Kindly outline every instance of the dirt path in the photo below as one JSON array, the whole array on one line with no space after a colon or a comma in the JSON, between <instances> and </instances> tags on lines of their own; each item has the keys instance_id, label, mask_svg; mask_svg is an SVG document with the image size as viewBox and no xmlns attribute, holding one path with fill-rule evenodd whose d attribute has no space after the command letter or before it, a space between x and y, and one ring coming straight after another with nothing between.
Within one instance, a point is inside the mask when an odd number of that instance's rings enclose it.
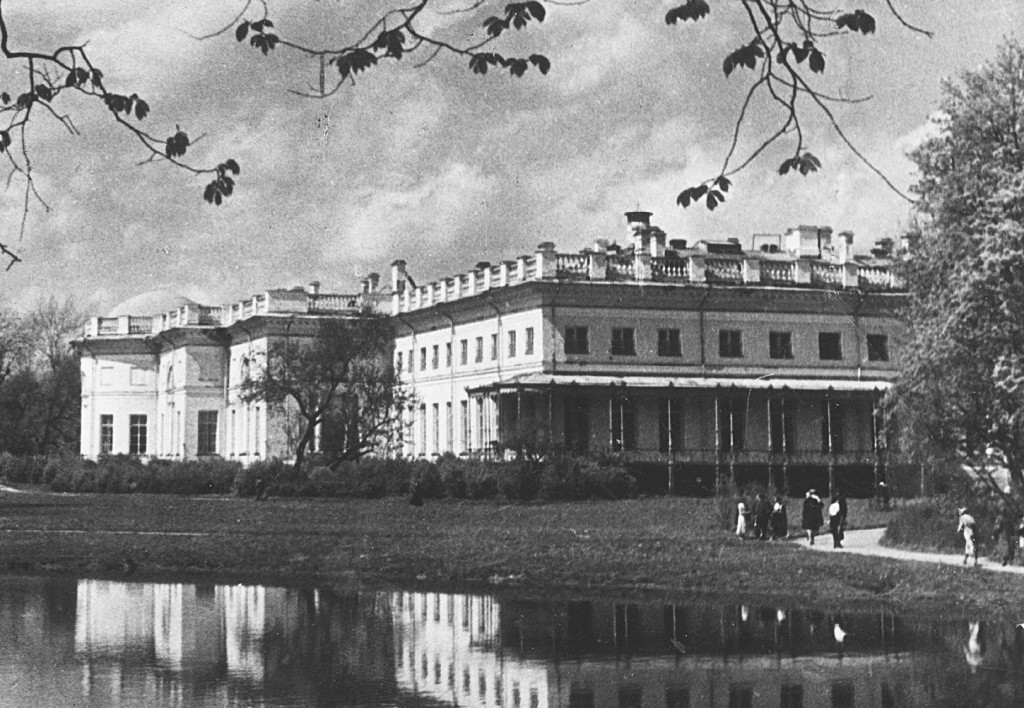
<instances>
[{"instance_id":1,"label":"dirt path","mask_svg":"<svg viewBox=\"0 0 1024 708\"><path fill-rule=\"evenodd\" d=\"M959 555L912 551L881 546L879 542L884 533L885 528L871 529L846 531L842 549L832 549L832 538L827 534L817 537L813 546L809 545L806 538L797 539L796 544L812 550L833 553L849 553L947 565L963 566L963 555ZM1024 566L1017 565L1005 566L1000 565L998 558L1002 551L1000 546L995 560L983 557L979 559L979 567L987 570L1024 575ZM1022 562L1020 558L1016 562Z\"/></svg>"}]
</instances>

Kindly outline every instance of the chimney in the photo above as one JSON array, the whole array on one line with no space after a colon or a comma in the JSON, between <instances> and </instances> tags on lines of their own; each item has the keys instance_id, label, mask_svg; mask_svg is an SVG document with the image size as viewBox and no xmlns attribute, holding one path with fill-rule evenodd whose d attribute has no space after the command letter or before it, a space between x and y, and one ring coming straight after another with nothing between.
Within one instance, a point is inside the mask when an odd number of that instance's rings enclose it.
<instances>
[{"instance_id":1,"label":"chimney","mask_svg":"<svg viewBox=\"0 0 1024 708\"><path fill-rule=\"evenodd\" d=\"M846 230L838 233L838 239L835 243L834 248L840 263L847 263L851 258L853 253L852 248L854 237L854 232Z\"/></svg>"},{"instance_id":2,"label":"chimney","mask_svg":"<svg viewBox=\"0 0 1024 708\"><path fill-rule=\"evenodd\" d=\"M624 213L627 220L627 236L629 244L633 247L635 253L650 252L651 248L650 241L650 220L653 213L644 211L632 211Z\"/></svg>"},{"instance_id":3,"label":"chimney","mask_svg":"<svg viewBox=\"0 0 1024 708\"><path fill-rule=\"evenodd\" d=\"M367 279L369 283L369 288L370 292L376 292L379 288L380 274L376 272L372 272L368 275Z\"/></svg>"},{"instance_id":4,"label":"chimney","mask_svg":"<svg viewBox=\"0 0 1024 708\"><path fill-rule=\"evenodd\" d=\"M475 270L485 270L490 268L491 264L485 261L481 261L476 263Z\"/></svg>"},{"instance_id":5,"label":"chimney","mask_svg":"<svg viewBox=\"0 0 1024 708\"><path fill-rule=\"evenodd\" d=\"M406 261L399 259L392 262L391 283L391 289L393 293L402 293L405 291L407 275L406 270Z\"/></svg>"},{"instance_id":6,"label":"chimney","mask_svg":"<svg viewBox=\"0 0 1024 708\"><path fill-rule=\"evenodd\" d=\"M317 295L320 293L320 289L321 285L320 281L313 281L309 283L307 292L311 295Z\"/></svg>"},{"instance_id":7,"label":"chimney","mask_svg":"<svg viewBox=\"0 0 1024 708\"><path fill-rule=\"evenodd\" d=\"M593 248L595 252L603 254L607 253L608 249L609 243L608 239L596 239Z\"/></svg>"},{"instance_id":8,"label":"chimney","mask_svg":"<svg viewBox=\"0 0 1024 708\"><path fill-rule=\"evenodd\" d=\"M673 239L669 241L669 247L674 250L685 250L687 247L687 239Z\"/></svg>"},{"instance_id":9,"label":"chimney","mask_svg":"<svg viewBox=\"0 0 1024 708\"><path fill-rule=\"evenodd\" d=\"M360 283L361 291L364 295L370 292L370 284L368 279L364 279Z\"/></svg>"}]
</instances>

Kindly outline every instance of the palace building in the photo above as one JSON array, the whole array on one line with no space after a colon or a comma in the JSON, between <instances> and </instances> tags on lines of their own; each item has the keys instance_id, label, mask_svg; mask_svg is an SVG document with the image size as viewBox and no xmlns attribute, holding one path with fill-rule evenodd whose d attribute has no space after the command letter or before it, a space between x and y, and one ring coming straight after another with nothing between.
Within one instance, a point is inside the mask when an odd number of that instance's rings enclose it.
<instances>
[{"instance_id":1,"label":"palace building","mask_svg":"<svg viewBox=\"0 0 1024 708\"><path fill-rule=\"evenodd\" d=\"M431 458L445 453L493 458L560 450L615 458L630 465L651 489L688 493L713 490L727 480L801 491L809 485L830 489L838 480L851 491L872 489L890 462L876 407L898 372L902 330L897 314L905 298L891 252L880 243L869 257L853 253L851 233L803 225L781 234L756 234L747 241L671 241L645 211L628 212L624 244L600 240L584 250L567 254L546 241L532 254L494 264L480 262L471 271L417 287L402 260L392 263L391 282L382 286L374 274L356 295L323 295L318 288L268 291L247 301L214 308L182 300L158 309L151 303L130 301L104 318L93 318L76 344L82 358L82 455L89 457L119 453L183 459L212 453L245 462L290 454L282 424L265 405L241 400L238 386L275 336L314 336L320 318L354 318L366 303L391 311L394 365L414 401L399 436L406 456Z\"/></svg>"},{"instance_id":2,"label":"palace building","mask_svg":"<svg viewBox=\"0 0 1024 708\"><path fill-rule=\"evenodd\" d=\"M407 455L430 456L446 453L493 456L554 447L594 455L612 455L643 471L650 487L680 492L711 490L728 478L796 489L811 484L828 489L838 478L851 487L871 489L888 462L876 405L897 374L902 329L896 314L905 298L888 253L879 248L871 258L852 254L852 233L800 225L783 235L755 234L746 250L737 238L722 242L668 240L646 212L629 212L625 245L600 241L578 253L559 253L552 243L541 243L534 254L495 264L480 263L469 272L418 287L406 287L405 262L392 264L392 312L396 327L395 366L416 397L405 445Z\"/></svg>"}]
</instances>

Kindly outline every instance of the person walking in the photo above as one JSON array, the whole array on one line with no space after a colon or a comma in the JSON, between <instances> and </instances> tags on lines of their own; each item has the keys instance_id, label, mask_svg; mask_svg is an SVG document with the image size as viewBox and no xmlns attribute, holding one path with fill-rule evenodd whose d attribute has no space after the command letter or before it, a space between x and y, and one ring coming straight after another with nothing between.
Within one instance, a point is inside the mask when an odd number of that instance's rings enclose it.
<instances>
[{"instance_id":1,"label":"person walking","mask_svg":"<svg viewBox=\"0 0 1024 708\"><path fill-rule=\"evenodd\" d=\"M977 523L973 516L969 514L967 507L958 508L958 522L957 533L963 533L965 546L964 559L964 565L968 565L968 559L973 555L974 562L974 566L978 567L977 530Z\"/></svg>"},{"instance_id":2,"label":"person walking","mask_svg":"<svg viewBox=\"0 0 1024 708\"><path fill-rule=\"evenodd\" d=\"M842 507L839 494L834 494L828 509L829 519L829 530L833 540L833 548L842 548L841 542L843 538L843 522L844 520Z\"/></svg>"},{"instance_id":3,"label":"person walking","mask_svg":"<svg viewBox=\"0 0 1024 708\"><path fill-rule=\"evenodd\" d=\"M1014 563L1015 554L1019 540L1017 519L1010 511L1007 504L1003 503L999 508L995 523L995 527L991 539L996 544L1002 535L1006 548L1001 563L1002 567Z\"/></svg>"},{"instance_id":4,"label":"person walking","mask_svg":"<svg viewBox=\"0 0 1024 708\"><path fill-rule=\"evenodd\" d=\"M788 527L788 517L786 508L781 496L776 495L770 518L771 539L788 538L789 534Z\"/></svg>"},{"instance_id":5,"label":"person walking","mask_svg":"<svg viewBox=\"0 0 1024 708\"><path fill-rule=\"evenodd\" d=\"M803 502L802 515L802 527L806 533L810 545L814 545L814 538L823 523L822 512L823 504L815 489L812 488L807 491Z\"/></svg>"},{"instance_id":6,"label":"person walking","mask_svg":"<svg viewBox=\"0 0 1024 708\"><path fill-rule=\"evenodd\" d=\"M752 513L754 524L754 537L759 540L768 540L768 527L770 516L771 508L761 493L756 493Z\"/></svg>"},{"instance_id":7,"label":"person walking","mask_svg":"<svg viewBox=\"0 0 1024 708\"><path fill-rule=\"evenodd\" d=\"M737 504L736 535L741 538L745 538L747 531L747 519L749 512L744 500L740 499Z\"/></svg>"}]
</instances>

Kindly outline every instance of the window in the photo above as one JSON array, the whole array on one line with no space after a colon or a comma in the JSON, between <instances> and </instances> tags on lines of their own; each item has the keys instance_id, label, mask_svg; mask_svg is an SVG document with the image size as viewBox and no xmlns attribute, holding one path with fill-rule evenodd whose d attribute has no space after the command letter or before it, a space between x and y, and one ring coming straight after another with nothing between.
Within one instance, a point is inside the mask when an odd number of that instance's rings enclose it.
<instances>
[{"instance_id":1,"label":"window","mask_svg":"<svg viewBox=\"0 0 1024 708\"><path fill-rule=\"evenodd\" d=\"M724 452L737 451L743 450L744 446L746 399L738 398L720 398L718 403L719 419L719 449Z\"/></svg>"},{"instance_id":2,"label":"window","mask_svg":"<svg viewBox=\"0 0 1024 708\"><path fill-rule=\"evenodd\" d=\"M517 334L514 330L508 332L508 357L513 358L517 355Z\"/></svg>"},{"instance_id":3,"label":"window","mask_svg":"<svg viewBox=\"0 0 1024 708\"><path fill-rule=\"evenodd\" d=\"M738 330L719 330L719 355L723 358L740 358L743 356L742 347L742 332Z\"/></svg>"},{"instance_id":4,"label":"window","mask_svg":"<svg viewBox=\"0 0 1024 708\"><path fill-rule=\"evenodd\" d=\"M659 403L659 451L663 453L681 451L683 447L682 419L682 400L678 398L662 398Z\"/></svg>"},{"instance_id":5,"label":"window","mask_svg":"<svg viewBox=\"0 0 1024 708\"><path fill-rule=\"evenodd\" d=\"M198 431L197 454L202 455L211 455L217 453L218 411L201 411L198 412Z\"/></svg>"},{"instance_id":6,"label":"window","mask_svg":"<svg viewBox=\"0 0 1024 708\"><path fill-rule=\"evenodd\" d=\"M418 450L419 455L426 455L427 427L427 410L425 404L421 404L419 408L418 423L419 433L417 442Z\"/></svg>"},{"instance_id":7,"label":"window","mask_svg":"<svg viewBox=\"0 0 1024 708\"><path fill-rule=\"evenodd\" d=\"M496 360L498 357L498 336L496 333L491 335L491 339L490 356L491 360Z\"/></svg>"},{"instance_id":8,"label":"window","mask_svg":"<svg viewBox=\"0 0 1024 708\"><path fill-rule=\"evenodd\" d=\"M454 427L452 402L448 401L446 403L445 450L453 450L453 439Z\"/></svg>"},{"instance_id":9,"label":"window","mask_svg":"<svg viewBox=\"0 0 1024 708\"><path fill-rule=\"evenodd\" d=\"M452 365L452 343L448 341L445 345L445 367L449 369Z\"/></svg>"},{"instance_id":10,"label":"window","mask_svg":"<svg viewBox=\"0 0 1024 708\"><path fill-rule=\"evenodd\" d=\"M483 361L483 351L484 347L483 342L483 337L476 337L476 351L475 362L479 363Z\"/></svg>"},{"instance_id":11,"label":"window","mask_svg":"<svg viewBox=\"0 0 1024 708\"><path fill-rule=\"evenodd\" d=\"M468 365L468 340L464 339L460 343L460 365Z\"/></svg>"},{"instance_id":12,"label":"window","mask_svg":"<svg viewBox=\"0 0 1024 708\"><path fill-rule=\"evenodd\" d=\"M432 368L436 370L439 368L439 345L433 345L432 350Z\"/></svg>"},{"instance_id":13,"label":"window","mask_svg":"<svg viewBox=\"0 0 1024 708\"><path fill-rule=\"evenodd\" d=\"M773 331L769 333L769 350L770 358L775 359L793 359L792 337L790 332L779 332Z\"/></svg>"},{"instance_id":14,"label":"window","mask_svg":"<svg viewBox=\"0 0 1024 708\"><path fill-rule=\"evenodd\" d=\"M567 396L565 401L564 416L564 432L566 449L573 452L584 452L588 449L589 435L589 413L586 399L580 396Z\"/></svg>"},{"instance_id":15,"label":"window","mask_svg":"<svg viewBox=\"0 0 1024 708\"><path fill-rule=\"evenodd\" d=\"M403 370L404 361L403 360L403 356L402 352L397 352L396 355L395 367L397 372L401 373Z\"/></svg>"},{"instance_id":16,"label":"window","mask_svg":"<svg viewBox=\"0 0 1024 708\"><path fill-rule=\"evenodd\" d=\"M147 453L147 415L130 415L130 420L129 431L130 435L129 442L129 453L135 455L141 455Z\"/></svg>"},{"instance_id":17,"label":"window","mask_svg":"<svg viewBox=\"0 0 1024 708\"><path fill-rule=\"evenodd\" d=\"M432 444L431 451L435 453L440 453L440 408L439 403L434 403L432 406Z\"/></svg>"},{"instance_id":18,"label":"window","mask_svg":"<svg viewBox=\"0 0 1024 708\"><path fill-rule=\"evenodd\" d=\"M528 327L525 331L525 348L524 355L532 355L534 352L534 327Z\"/></svg>"},{"instance_id":19,"label":"window","mask_svg":"<svg viewBox=\"0 0 1024 708\"><path fill-rule=\"evenodd\" d=\"M471 438L471 421L468 408L468 400L464 400L460 402L460 413L462 437L461 441L461 450L468 452L470 448Z\"/></svg>"},{"instance_id":20,"label":"window","mask_svg":"<svg viewBox=\"0 0 1024 708\"><path fill-rule=\"evenodd\" d=\"M612 399L611 405L612 451L617 452L625 450L635 450L637 446L636 423L637 418L635 401L627 397L617 397Z\"/></svg>"},{"instance_id":21,"label":"window","mask_svg":"<svg viewBox=\"0 0 1024 708\"><path fill-rule=\"evenodd\" d=\"M565 335L564 346L566 354L589 354L588 331L587 327L579 326L571 326L565 328Z\"/></svg>"},{"instance_id":22,"label":"window","mask_svg":"<svg viewBox=\"0 0 1024 708\"><path fill-rule=\"evenodd\" d=\"M611 353L614 355L636 355L635 347L634 328L612 328L612 335Z\"/></svg>"},{"instance_id":23,"label":"window","mask_svg":"<svg viewBox=\"0 0 1024 708\"><path fill-rule=\"evenodd\" d=\"M130 386L145 386L148 382L148 378L147 371L144 369L133 367L130 370Z\"/></svg>"},{"instance_id":24,"label":"window","mask_svg":"<svg viewBox=\"0 0 1024 708\"><path fill-rule=\"evenodd\" d=\"M408 349L408 369L411 374L414 370L415 366L414 353L414 349Z\"/></svg>"},{"instance_id":25,"label":"window","mask_svg":"<svg viewBox=\"0 0 1024 708\"><path fill-rule=\"evenodd\" d=\"M876 334L867 334L867 349L869 361L889 361L888 343L886 335Z\"/></svg>"},{"instance_id":26,"label":"window","mask_svg":"<svg viewBox=\"0 0 1024 708\"><path fill-rule=\"evenodd\" d=\"M642 708L643 704L643 690L641 686L635 685L620 685L618 689L618 706L621 708Z\"/></svg>"},{"instance_id":27,"label":"window","mask_svg":"<svg viewBox=\"0 0 1024 708\"><path fill-rule=\"evenodd\" d=\"M109 414L102 414L100 417L100 454L110 454L113 449L113 415Z\"/></svg>"},{"instance_id":28,"label":"window","mask_svg":"<svg viewBox=\"0 0 1024 708\"><path fill-rule=\"evenodd\" d=\"M681 352L680 329L658 329L658 355L664 357L672 357L681 356Z\"/></svg>"},{"instance_id":29,"label":"window","mask_svg":"<svg viewBox=\"0 0 1024 708\"><path fill-rule=\"evenodd\" d=\"M823 399L822 404L821 422L822 440L822 451L826 453L842 453L844 449L844 408L839 401L832 399Z\"/></svg>"},{"instance_id":30,"label":"window","mask_svg":"<svg viewBox=\"0 0 1024 708\"><path fill-rule=\"evenodd\" d=\"M841 337L840 333L834 332L819 332L819 358L822 360L841 360L842 356Z\"/></svg>"},{"instance_id":31,"label":"window","mask_svg":"<svg viewBox=\"0 0 1024 708\"><path fill-rule=\"evenodd\" d=\"M589 688L582 688L574 686L570 689L569 698L569 708L594 708L596 704L595 699L595 693L593 689Z\"/></svg>"},{"instance_id":32,"label":"window","mask_svg":"<svg viewBox=\"0 0 1024 708\"><path fill-rule=\"evenodd\" d=\"M854 708L855 704L855 693L853 684L845 682L838 682L832 685L831 692L831 703L834 708Z\"/></svg>"},{"instance_id":33,"label":"window","mask_svg":"<svg viewBox=\"0 0 1024 708\"><path fill-rule=\"evenodd\" d=\"M425 346L420 349L420 370L422 371L427 369L427 350Z\"/></svg>"}]
</instances>

